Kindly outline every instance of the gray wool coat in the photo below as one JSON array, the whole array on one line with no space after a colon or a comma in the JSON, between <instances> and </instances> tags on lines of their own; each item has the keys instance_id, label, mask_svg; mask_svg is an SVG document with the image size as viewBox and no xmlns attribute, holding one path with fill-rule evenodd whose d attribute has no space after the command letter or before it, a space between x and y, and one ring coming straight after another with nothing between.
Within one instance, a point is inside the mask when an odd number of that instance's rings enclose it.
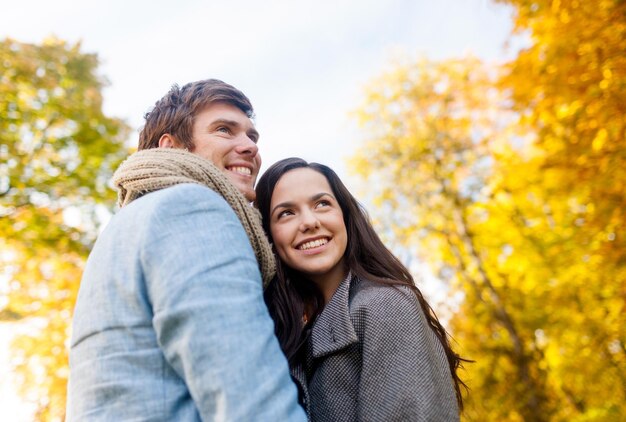
<instances>
[{"instance_id":1,"label":"gray wool coat","mask_svg":"<svg viewBox=\"0 0 626 422\"><path fill-rule=\"evenodd\" d=\"M349 276L339 287L314 324L303 361L291 368L292 376L299 386L301 401L311 421L386 421L459 421L459 415L453 382L443 348L430 327L414 293L407 288L383 285Z\"/></svg>"}]
</instances>

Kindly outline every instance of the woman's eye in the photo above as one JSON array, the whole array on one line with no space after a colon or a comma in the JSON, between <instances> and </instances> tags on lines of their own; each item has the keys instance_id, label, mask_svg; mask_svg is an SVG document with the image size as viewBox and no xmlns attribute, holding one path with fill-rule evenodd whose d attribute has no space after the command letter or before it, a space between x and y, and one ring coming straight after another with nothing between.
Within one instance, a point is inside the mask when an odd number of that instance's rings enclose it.
<instances>
[{"instance_id":1,"label":"woman's eye","mask_svg":"<svg viewBox=\"0 0 626 422\"><path fill-rule=\"evenodd\" d=\"M330 202L326 200L320 200L316 205L317 208L325 207L326 206L330 206Z\"/></svg>"},{"instance_id":2,"label":"woman's eye","mask_svg":"<svg viewBox=\"0 0 626 422\"><path fill-rule=\"evenodd\" d=\"M278 220L279 219L285 216L291 215L293 213L289 210L283 210L285 211L281 211L277 216Z\"/></svg>"}]
</instances>

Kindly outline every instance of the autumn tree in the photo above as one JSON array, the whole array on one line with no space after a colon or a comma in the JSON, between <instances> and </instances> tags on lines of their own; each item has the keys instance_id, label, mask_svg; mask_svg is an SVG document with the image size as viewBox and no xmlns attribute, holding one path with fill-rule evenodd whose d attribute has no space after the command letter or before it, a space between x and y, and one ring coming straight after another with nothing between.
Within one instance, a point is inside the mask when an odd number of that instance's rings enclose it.
<instances>
[{"instance_id":1,"label":"autumn tree","mask_svg":"<svg viewBox=\"0 0 626 422\"><path fill-rule=\"evenodd\" d=\"M358 114L369 138L352 163L358 172L381 186L379 196L373 200L387 212L379 215L407 247L417 245L428 254L422 254L436 275L450 284L453 291L466 292L457 314L464 316L458 320L469 324L456 327L454 334L463 355L477 361L469 367L468 382L472 391L494 391L494 385L511 384L488 396L471 395L467 413L479 418L489 414L495 420L511 419L525 412L528 419L540 420L546 409L544 394L545 375L532 356L533 333L518 324L521 308L533 299L519 295L518 288L504 287L505 281L496 266L505 244L482 235L477 227L487 221L502 228L503 222L496 222L487 207L494 194L488 190L494 176L494 166L514 115L505 111L504 96L494 87L495 73L474 58L436 62L420 60L399 65L371 85L367 93L366 104Z\"/></svg>"},{"instance_id":2,"label":"autumn tree","mask_svg":"<svg viewBox=\"0 0 626 422\"><path fill-rule=\"evenodd\" d=\"M375 201L381 211L377 214L406 246L416 251L442 280L448 281L453 294L464 294L449 324L461 353L477 362L468 365L466 377L471 389L464 417L469 420L617 420L626 417L625 299L626 295L625 245L624 105L626 101L624 2L509 1L516 7L518 30L531 32L531 46L504 67L487 66L471 58L432 63L425 60L398 65L371 84L359 114L366 140L353 161L354 168L368 180L370 193L378 185Z\"/></svg>"},{"instance_id":3,"label":"autumn tree","mask_svg":"<svg viewBox=\"0 0 626 422\"><path fill-rule=\"evenodd\" d=\"M84 262L97 233L101 217L106 215L114 202L114 193L107 184L114 168L127 153L123 143L129 131L126 123L103 114L101 91L106 82L97 72L98 62L96 55L82 52L80 44L72 45L56 39L48 39L39 46L6 39L0 42L0 201L0 275L8 287L0 292L4 298L0 312L3 320L18 320L28 327L28 334L20 335L13 344L15 368L20 377L20 388L23 394L38 403L37 420L64 420L66 383L68 375L67 351L70 320Z\"/></svg>"},{"instance_id":4,"label":"autumn tree","mask_svg":"<svg viewBox=\"0 0 626 422\"><path fill-rule=\"evenodd\" d=\"M531 35L532 45L506 66L500 86L510 91L514 110L519 113L518 131L530 134L534 153L531 162L540 178L530 179L527 185L550 218L549 233L555 234L546 257L557 269L553 282L562 285L557 298L570 310L553 315L555 322L545 327L543 351L553 358L545 362L551 376L549 380L560 403L557 414L560 420L616 420L626 418L626 249L626 57L626 3L618 0L603 0L592 2L566 0L504 1L514 7L516 28Z\"/></svg>"}]
</instances>

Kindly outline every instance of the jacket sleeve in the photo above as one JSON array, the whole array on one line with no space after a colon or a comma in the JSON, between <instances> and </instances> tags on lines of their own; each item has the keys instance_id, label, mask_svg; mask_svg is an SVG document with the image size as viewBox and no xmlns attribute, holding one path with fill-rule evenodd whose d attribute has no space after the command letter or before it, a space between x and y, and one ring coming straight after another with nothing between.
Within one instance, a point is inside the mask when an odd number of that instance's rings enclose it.
<instances>
[{"instance_id":1,"label":"jacket sleeve","mask_svg":"<svg viewBox=\"0 0 626 422\"><path fill-rule=\"evenodd\" d=\"M361 305L360 315L363 332L362 337L362 371L360 381L358 403L358 421L459 421L459 414L452 379L444 351L433 331L428 325L425 317L414 294L406 288L388 287L371 289L377 293L366 294L368 300Z\"/></svg>"},{"instance_id":2,"label":"jacket sleeve","mask_svg":"<svg viewBox=\"0 0 626 422\"><path fill-rule=\"evenodd\" d=\"M154 311L153 323L159 344L168 362L185 382L203 420L222 420L295 421L306 420L303 410L297 405L297 391L289 375L287 363L273 334L273 324L263 301L261 278L251 246L239 221L232 210L222 198L214 192L198 185L185 185L170 188L159 205L158 212L146 217L148 221L141 257L147 292Z\"/></svg>"}]
</instances>

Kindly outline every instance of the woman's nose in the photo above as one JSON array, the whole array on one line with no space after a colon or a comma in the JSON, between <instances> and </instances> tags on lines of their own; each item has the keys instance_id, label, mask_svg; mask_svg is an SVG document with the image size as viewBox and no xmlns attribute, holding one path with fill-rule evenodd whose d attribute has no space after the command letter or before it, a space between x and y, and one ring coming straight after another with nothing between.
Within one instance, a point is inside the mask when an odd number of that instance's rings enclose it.
<instances>
[{"instance_id":1,"label":"woman's nose","mask_svg":"<svg viewBox=\"0 0 626 422\"><path fill-rule=\"evenodd\" d=\"M309 211L302 214L302 218L300 228L301 231L304 232L308 230L313 230L321 227L321 225L319 220L314 213Z\"/></svg>"}]
</instances>

